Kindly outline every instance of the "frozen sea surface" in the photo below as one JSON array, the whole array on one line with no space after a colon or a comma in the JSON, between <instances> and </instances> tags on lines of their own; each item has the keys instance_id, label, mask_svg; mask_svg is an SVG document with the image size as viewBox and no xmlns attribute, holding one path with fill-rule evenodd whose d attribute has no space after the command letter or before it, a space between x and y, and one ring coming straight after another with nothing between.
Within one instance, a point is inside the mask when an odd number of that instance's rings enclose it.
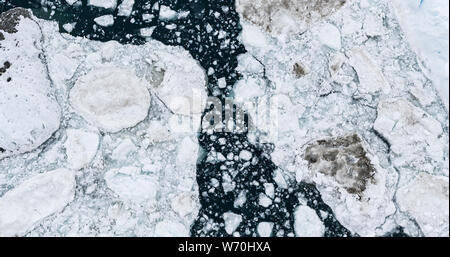
<instances>
[{"instance_id":1,"label":"frozen sea surface","mask_svg":"<svg viewBox=\"0 0 450 257\"><path fill-rule=\"evenodd\" d=\"M37 17L18 19L7 27L0 27L0 44L19 54L28 44L28 63L4 51L0 52L1 88L18 81L13 93L21 97L0 98L6 120L0 134L0 205L10 208L0 208L0 235L176 236L448 236L448 113L443 106L441 76L431 66L446 60L438 48L444 45L443 34L448 33L448 15L433 10L440 4L422 1L424 30L440 42L434 50L415 43L410 13L399 13L399 4L382 0L326 1L176 1L89 1L89 6L73 0L54 4L50 1L0 1L0 12L16 7L31 8ZM248 108L248 115L241 112L249 101L257 102L271 97L276 100L276 118L267 124ZM26 106L27 98L44 104L46 112L38 111L29 125L9 111L12 105ZM236 113L235 124L227 120L220 121L215 130L200 118L223 112L217 106ZM26 79L40 81L34 97L29 97L24 83L19 82ZM218 97L213 107L205 102L206 95ZM259 102L260 111L271 110L267 102ZM42 189L49 186L65 192L55 197L55 191ZM28 215L30 205L40 211ZM29 67L36 67L44 71L29 77L36 70ZM434 26L447 29L432 32ZM18 223L11 217L25 217ZM187 120L188 128L178 125ZM26 114L30 108L18 109ZM236 128L231 133L223 128Z\"/></svg>"}]
</instances>

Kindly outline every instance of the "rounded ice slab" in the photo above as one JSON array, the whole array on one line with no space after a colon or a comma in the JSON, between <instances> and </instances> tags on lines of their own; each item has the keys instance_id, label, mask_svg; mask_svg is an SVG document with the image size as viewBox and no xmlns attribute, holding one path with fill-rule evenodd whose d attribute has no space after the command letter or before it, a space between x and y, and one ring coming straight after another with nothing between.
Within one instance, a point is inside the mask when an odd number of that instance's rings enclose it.
<instances>
[{"instance_id":1,"label":"rounded ice slab","mask_svg":"<svg viewBox=\"0 0 450 257\"><path fill-rule=\"evenodd\" d=\"M70 101L75 110L88 121L93 123L103 130L114 133L126 128L133 127L146 118L150 104L150 94L144 82L136 76L133 72L118 68L104 68L90 72L79 79L70 93Z\"/></svg>"},{"instance_id":2,"label":"rounded ice slab","mask_svg":"<svg viewBox=\"0 0 450 257\"><path fill-rule=\"evenodd\" d=\"M0 47L2 51L0 67L4 62L8 64L5 73L0 76L0 159L10 156L27 152L34 150L48 140L59 127L60 121L60 107L52 95L51 83L48 76L44 60L42 59L41 42L42 35L37 24L29 18L17 18L26 11L20 9L15 9L0 15L0 21L6 24L12 23L14 27L7 29L10 33L2 31L5 40L0 40Z\"/></svg>"},{"instance_id":3,"label":"rounded ice slab","mask_svg":"<svg viewBox=\"0 0 450 257\"><path fill-rule=\"evenodd\" d=\"M24 182L6 193L0 200L0 236L21 236L31 229L38 221L56 212L60 211L69 203L74 199L75 191L75 172L64 169L56 170L37 175Z\"/></svg>"}]
</instances>

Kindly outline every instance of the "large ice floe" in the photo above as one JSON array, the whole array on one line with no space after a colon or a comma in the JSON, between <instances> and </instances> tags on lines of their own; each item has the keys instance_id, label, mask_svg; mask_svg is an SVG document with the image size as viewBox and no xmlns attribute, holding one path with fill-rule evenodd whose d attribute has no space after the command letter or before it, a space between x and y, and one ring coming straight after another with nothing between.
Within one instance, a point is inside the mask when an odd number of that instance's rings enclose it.
<instances>
[{"instance_id":1,"label":"large ice floe","mask_svg":"<svg viewBox=\"0 0 450 257\"><path fill-rule=\"evenodd\" d=\"M448 236L449 226L448 210L449 140L448 113L440 96L440 82L430 78L398 22L395 10L389 1L380 0L342 1L279 1L250 1L238 0L237 5L243 28L241 38L248 52L240 56L238 69L243 76L235 88L236 99L249 111L253 126L249 138L255 144L273 143L272 160L278 165L284 180L292 187L299 181L316 184L326 204L331 207L339 221L353 233L363 236L381 236L401 225L410 236ZM304 205L299 205L295 215L296 236L320 236L323 232L323 223Z\"/></svg>"},{"instance_id":2,"label":"large ice floe","mask_svg":"<svg viewBox=\"0 0 450 257\"><path fill-rule=\"evenodd\" d=\"M167 46L152 40L141 46L123 45L116 42L98 42L59 33L57 23L38 19L23 9L13 9L0 15L0 61L2 65L0 82L0 236L75 236L189 236L190 227L199 209L196 169L199 149L197 137L201 113L206 101L205 74L196 61L182 48ZM116 1L90 1L91 5L116 9Z\"/></svg>"}]
</instances>

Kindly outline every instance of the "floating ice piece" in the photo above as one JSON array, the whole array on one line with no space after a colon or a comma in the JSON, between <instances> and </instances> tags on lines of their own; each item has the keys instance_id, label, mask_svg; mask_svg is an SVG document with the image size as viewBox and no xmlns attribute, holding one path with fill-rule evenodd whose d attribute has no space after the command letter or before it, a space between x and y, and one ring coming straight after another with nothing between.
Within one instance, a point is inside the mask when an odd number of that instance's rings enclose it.
<instances>
[{"instance_id":1,"label":"floating ice piece","mask_svg":"<svg viewBox=\"0 0 450 257\"><path fill-rule=\"evenodd\" d=\"M36 222L52 214L60 211L69 203L74 199L75 191L75 172L64 169L56 170L37 175L24 182L8 192L0 198L0 236L21 236L31 229Z\"/></svg>"},{"instance_id":2,"label":"floating ice piece","mask_svg":"<svg viewBox=\"0 0 450 257\"><path fill-rule=\"evenodd\" d=\"M117 0L88 0L88 5L89 5L102 8L109 9L115 9L117 6Z\"/></svg>"},{"instance_id":3,"label":"floating ice piece","mask_svg":"<svg viewBox=\"0 0 450 257\"><path fill-rule=\"evenodd\" d=\"M95 70L80 78L78 80L70 93L70 99L73 107L87 120L95 124L102 129L111 132L117 132L123 129L134 126L146 118L150 104L150 95L145 83L138 78L132 71L112 67L110 68L103 68Z\"/></svg>"},{"instance_id":4,"label":"floating ice piece","mask_svg":"<svg viewBox=\"0 0 450 257\"><path fill-rule=\"evenodd\" d=\"M413 1L395 0L389 2L395 11L408 40L412 47L417 53L424 65L425 70L432 80L434 85L437 89L448 111L449 107L449 2L439 0Z\"/></svg>"},{"instance_id":5,"label":"floating ice piece","mask_svg":"<svg viewBox=\"0 0 450 257\"><path fill-rule=\"evenodd\" d=\"M399 189L397 194L397 198L399 205L402 210L406 211L416 220L425 236L432 237L449 237L449 181L448 177L433 176L426 173L420 173L411 183Z\"/></svg>"},{"instance_id":6,"label":"floating ice piece","mask_svg":"<svg viewBox=\"0 0 450 257\"><path fill-rule=\"evenodd\" d=\"M298 206L294 214L295 218L294 228L297 237L322 237L325 231L325 227L320 219L317 215L316 211L307 206Z\"/></svg>"},{"instance_id":7,"label":"floating ice piece","mask_svg":"<svg viewBox=\"0 0 450 257\"><path fill-rule=\"evenodd\" d=\"M224 213L223 216L225 224L225 230L230 236L236 230L242 221L242 216L234 213L232 212L226 212L228 213Z\"/></svg>"},{"instance_id":8,"label":"floating ice piece","mask_svg":"<svg viewBox=\"0 0 450 257\"><path fill-rule=\"evenodd\" d=\"M99 137L97 133L89 132L82 130L77 130L71 129L67 131L67 139L65 143L66 154L68 163L70 168L74 170L78 170L85 167L92 161L96 154L99 146Z\"/></svg>"},{"instance_id":9,"label":"floating ice piece","mask_svg":"<svg viewBox=\"0 0 450 257\"><path fill-rule=\"evenodd\" d=\"M99 25L104 27L108 27L113 25L114 23L114 17L111 15L103 15L105 16L101 16L94 19L94 23L95 22Z\"/></svg>"},{"instance_id":10,"label":"floating ice piece","mask_svg":"<svg viewBox=\"0 0 450 257\"><path fill-rule=\"evenodd\" d=\"M259 236L264 237L269 237L271 236L274 224L271 222L260 222L257 227L257 229Z\"/></svg>"},{"instance_id":11,"label":"floating ice piece","mask_svg":"<svg viewBox=\"0 0 450 257\"><path fill-rule=\"evenodd\" d=\"M145 175L140 174L141 170L136 167L125 167L120 169L113 169L109 171L105 175L105 180L108 187L116 193L119 197L128 202L139 204L149 204L146 206L154 206L156 203L156 198L158 190L158 182L157 177L153 176Z\"/></svg>"},{"instance_id":12,"label":"floating ice piece","mask_svg":"<svg viewBox=\"0 0 450 257\"><path fill-rule=\"evenodd\" d=\"M161 20L171 20L176 18L177 16L177 12L173 10L170 7L163 5L160 6L160 11L159 16Z\"/></svg>"},{"instance_id":13,"label":"floating ice piece","mask_svg":"<svg viewBox=\"0 0 450 257\"><path fill-rule=\"evenodd\" d=\"M131 15L133 9L134 3L135 5L135 0L125 0L119 5L118 10L118 16L125 16L127 17Z\"/></svg>"},{"instance_id":14,"label":"floating ice piece","mask_svg":"<svg viewBox=\"0 0 450 257\"><path fill-rule=\"evenodd\" d=\"M0 32L6 39L0 41L0 46L2 53L0 68L5 69L5 72L0 72L0 159L10 156L34 150L48 140L59 127L60 123L60 108L54 96L51 84L41 49L41 43L42 35L38 26L31 18L22 18L29 13L22 9L14 9L0 15L1 24L13 24Z\"/></svg>"}]
</instances>

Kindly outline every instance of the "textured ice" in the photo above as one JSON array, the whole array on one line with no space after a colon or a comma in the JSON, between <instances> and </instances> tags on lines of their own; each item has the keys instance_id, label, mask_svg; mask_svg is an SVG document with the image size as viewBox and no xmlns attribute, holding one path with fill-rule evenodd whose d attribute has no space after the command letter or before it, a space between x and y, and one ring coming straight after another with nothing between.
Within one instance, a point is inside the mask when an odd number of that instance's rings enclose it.
<instances>
[{"instance_id":1,"label":"textured ice","mask_svg":"<svg viewBox=\"0 0 450 257\"><path fill-rule=\"evenodd\" d=\"M324 233L324 226L322 222L317 215L315 211L307 206L299 206L295 212L295 232L297 237L322 237Z\"/></svg>"},{"instance_id":2,"label":"textured ice","mask_svg":"<svg viewBox=\"0 0 450 257\"><path fill-rule=\"evenodd\" d=\"M436 237L449 237L449 181L448 177L437 176L433 176L426 173L419 173L410 183L399 189L398 196L399 205L401 209L408 212L419 224L425 236Z\"/></svg>"},{"instance_id":3,"label":"textured ice","mask_svg":"<svg viewBox=\"0 0 450 257\"><path fill-rule=\"evenodd\" d=\"M449 105L449 2L437 0L415 1L395 0L390 3L395 9L397 16L409 42L420 58L423 69L433 82L435 86L438 90L448 111Z\"/></svg>"},{"instance_id":4,"label":"textured ice","mask_svg":"<svg viewBox=\"0 0 450 257\"><path fill-rule=\"evenodd\" d=\"M405 208L400 201L399 188L406 186L421 172L448 178L448 115L435 88L435 82L429 79L418 60L413 48L409 46L391 5L385 0L369 1L348 1L332 16L322 17L308 24L309 29L300 32L276 34L268 25L280 22L272 17L264 21L262 13L270 9L271 3L256 1L248 2L248 8L241 9L243 30L241 38L249 53L240 56L238 70L243 74L235 89L236 100L246 107L249 100L266 110L272 108L272 120L265 120L249 111L257 131L251 131L250 140L255 143L271 143L276 146L271 154L272 159L279 168L274 176L278 185L285 188L293 185L288 178L295 177L296 181L316 184L324 201L332 208L338 221L352 232L364 236L384 235L398 226L404 227L406 233L414 236L440 234L443 227L448 227L448 220L442 219L445 215L437 201L430 203L432 209L439 213L441 225L437 225L420 207ZM361 166L364 162L355 151L349 151L352 146L339 149L339 140L350 134L357 134L361 141L361 146L373 168L373 173L361 173L367 184L359 190L348 189L361 183L346 179L357 171L351 162ZM321 153L323 160L314 164L304 159L308 147ZM349 174L337 172L335 178L332 171L343 167L348 164ZM335 154L345 162L330 161ZM330 142L319 147L317 142ZM436 194L440 200L446 197ZM250 8L251 4L260 8Z\"/></svg>"},{"instance_id":5,"label":"textured ice","mask_svg":"<svg viewBox=\"0 0 450 257\"><path fill-rule=\"evenodd\" d=\"M145 82L134 75L132 71L111 67L95 70L78 79L74 87L70 93L70 99L73 106L82 116L102 129L111 132L117 132L125 128L133 127L140 122L147 116L150 103L150 95Z\"/></svg>"},{"instance_id":6,"label":"textured ice","mask_svg":"<svg viewBox=\"0 0 450 257\"><path fill-rule=\"evenodd\" d=\"M108 27L113 25L114 23L114 17L111 15L105 15L95 18L94 20L97 24L104 27Z\"/></svg>"},{"instance_id":7,"label":"textured ice","mask_svg":"<svg viewBox=\"0 0 450 257\"><path fill-rule=\"evenodd\" d=\"M36 97L35 110L46 106L47 101L55 104L57 112L48 114L41 110L45 120L57 119L56 127L38 149L13 157L0 160L0 193L2 204L10 205L10 196L27 189L27 181L42 173L62 167L67 168L73 179L73 187L62 180L58 186L58 193L72 190L72 199L65 201L63 207L58 199L67 199L66 194L51 196L58 202L49 207L42 203L44 210L40 216L30 216L33 220L24 219L24 225L4 227L2 221L14 217L8 208L1 208L0 233L34 236L187 236L199 209L196 169L199 149L196 133L200 125L201 106L185 109L178 114L170 108L171 104L180 94L176 79L183 78L181 95L189 100L196 96L191 89L196 89L198 95L206 95L204 71L185 50L150 40L143 46L123 45L116 42L98 42L59 33L57 23L35 19L37 23L27 24L27 28L39 28L38 39L42 61L31 62L34 71L42 69L37 78L44 77L49 81L35 86L36 90L46 90L45 98ZM30 189L26 193L29 199L41 198L40 192ZM25 124L19 132L26 137L31 135ZM48 180L58 179L57 173L48 173ZM8 38L0 43L9 43L9 33L2 33ZM14 200L18 206L25 201ZM22 28L19 24L19 36ZM24 29L31 36L35 35Z\"/></svg>"},{"instance_id":8,"label":"textured ice","mask_svg":"<svg viewBox=\"0 0 450 257\"><path fill-rule=\"evenodd\" d=\"M5 40L0 40L0 64L5 71L0 73L0 124L0 159L10 156L34 150L50 138L60 125L60 108L54 96L54 92L51 81L47 75L46 62L42 49L42 34L38 24L30 18L24 18L18 11L1 14L0 19L2 26L10 24L10 28L0 28Z\"/></svg>"},{"instance_id":9,"label":"textured ice","mask_svg":"<svg viewBox=\"0 0 450 257\"><path fill-rule=\"evenodd\" d=\"M99 7L107 9L115 9L117 6L117 0L88 0L88 5L95 6L95 7Z\"/></svg>"},{"instance_id":10,"label":"textured ice","mask_svg":"<svg viewBox=\"0 0 450 257\"><path fill-rule=\"evenodd\" d=\"M308 29L311 24L319 20L332 14L344 5L347 0L319 0L317 1L301 0L236 0L236 9L244 18L259 26L263 29L275 35L277 35L301 33Z\"/></svg>"},{"instance_id":11,"label":"textured ice","mask_svg":"<svg viewBox=\"0 0 450 257\"><path fill-rule=\"evenodd\" d=\"M46 172L32 177L13 189L9 191L0 198L0 236L22 236L36 225L36 223L48 216L61 210L74 199L75 191L75 172L65 169L58 169L58 170Z\"/></svg>"}]
</instances>

